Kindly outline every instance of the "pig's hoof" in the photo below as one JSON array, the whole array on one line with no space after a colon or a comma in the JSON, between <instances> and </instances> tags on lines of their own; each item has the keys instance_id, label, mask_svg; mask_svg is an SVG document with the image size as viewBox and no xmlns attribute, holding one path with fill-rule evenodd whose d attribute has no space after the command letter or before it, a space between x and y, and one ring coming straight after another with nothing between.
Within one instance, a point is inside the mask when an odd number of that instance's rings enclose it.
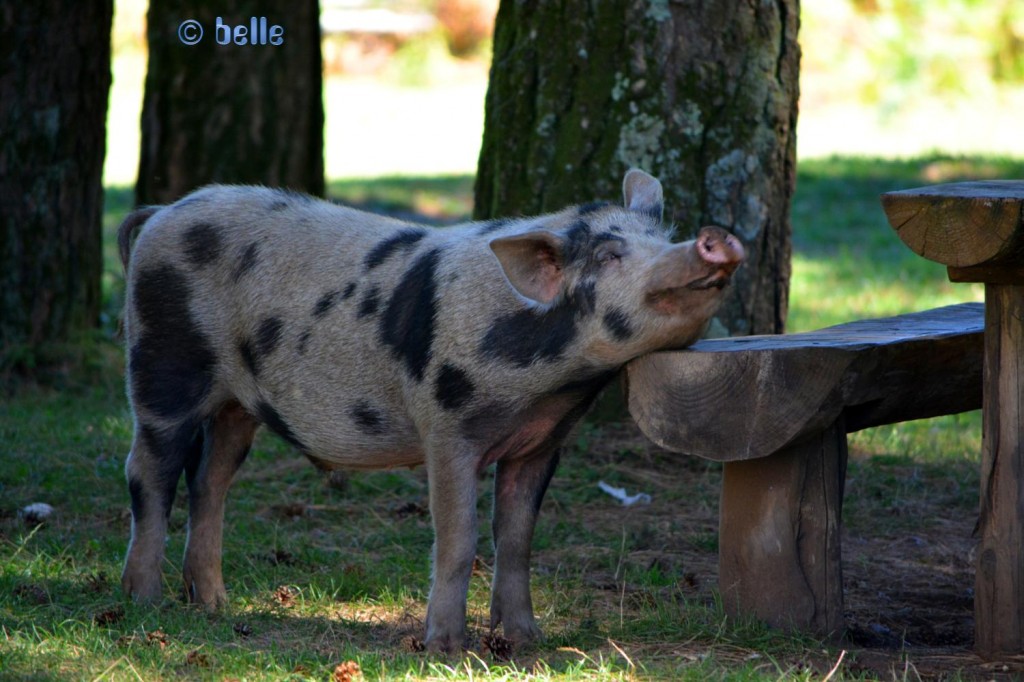
<instances>
[{"instance_id":1,"label":"pig's hoof","mask_svg":"<svg viewBox=\"0 0 1024 682\"><path fill-rule=\"evenodd\" d=\"M464 638L462 634L446 633L433 635L429 634L424 644L426 649L429 653L448 654L448 655L461 653L463 649L463 642Z\"/></svg>"},{"instance_id":2,"label":"pig's hoof","mask_svg":"<svg viewBox=\"0 0 1024 682\"><path fill-rule=\"evenodd\" d=\"M194 580L190 581L186 579L184 591L184 596L186 601L200 607L209 612L213 612L227 606L228 600L225 588L221 585L214 587L202 587Z\"/></svg>"},{"instance_id":3,"label":"pig's hoof","mask_svg":"<svg viewBox=\"0 0 1024 682\"><path fill-rule=\"evenodd\" d=\"M543 639L543 634L539 627L532 620L526 623L516 625L504 624L504 632L505 638L511 641L516 648L539 641Z\"/></svg>"},{"instance_id":4,"label":"pig's hoof","mask_svg":"<svg viewBox=\"0 0 1024 682\"><path fill-rule=\"evenodd\" d=\"M128 567L122 572L121 581L123 593L137 603L142 604L150 604L159 602L162 596L162 577L158 571L150 571L138 570Z\"/></svg>"}]
</instances>

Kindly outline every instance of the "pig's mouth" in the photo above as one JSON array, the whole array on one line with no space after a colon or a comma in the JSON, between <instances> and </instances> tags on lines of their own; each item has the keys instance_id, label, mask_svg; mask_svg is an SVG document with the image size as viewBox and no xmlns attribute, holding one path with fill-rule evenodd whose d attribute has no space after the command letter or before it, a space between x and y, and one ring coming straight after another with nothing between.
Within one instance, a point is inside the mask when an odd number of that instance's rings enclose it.
<instances>
[{"instance_id":1,"label":"pig's mouth","mask_svg":"<svg viewBox=\"0 0 1024 682\"><path fill-rule=\"evenodd\" d=\"M698 278L684 285L684 288L688 290L695 290L722 289L728 285L730 281L730 273L719 270L714 273Z\"/></svg>"}]
</instances>

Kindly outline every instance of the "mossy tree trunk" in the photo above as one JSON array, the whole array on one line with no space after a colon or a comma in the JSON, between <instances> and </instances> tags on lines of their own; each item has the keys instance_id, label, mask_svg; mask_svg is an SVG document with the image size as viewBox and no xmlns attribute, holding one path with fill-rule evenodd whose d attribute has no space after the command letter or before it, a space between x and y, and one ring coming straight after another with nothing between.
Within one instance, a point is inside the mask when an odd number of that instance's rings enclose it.
<instances>
[{"instance_id":1,"label":"mossy tree trunk","mask_svg":"<svg viewBox=\"0 0 1024 682\"><path fill-rule=\"evenodd\" d=\"M705 223L731 229L744 242L749 258L735 278L733 292L719 314L717 330L738 334L782 332L787 312L790 247L789 205L795 182L795 135L798 89L798 0L691 2L660 0L544 0L529 3L503 0L498 11L484 134L475 189L476 218L542 212L597 198L618 199L622 175L629 167L638 166L660 177L666 189L666 219L678 225L680 238L690 238Z\"/></svg>"},{"instance_id":2,"label":"mossy tree trunk","mask_svg":"<svg viewBox=\"0 0 1024 682\"><path fill-rule=\"evenodd\" d=\"M38 344L66 339L73 331L97 325L101 298L101 227L103 200L102 171L105 149L105 121L110 81L110 35L113 1L37 0L0 4L0 240L0 368Z\"/></svg>"},{"instance_id":3,"label":"mossy tree trunk","mask_svg":"<svg viewBox=\"0 0 1024 682\"><path fill-rule=\"evenodd\" d=\"M149 59L143 107L141 153L135 200L141 204L168 203L197 187L210 183L246 183L293 188L320 196L324 193L322 80L318 0L298 0L289 4L267 0L231 0L211 4L200 0L151 0L147 20ZM193 45L184 45L178 31L185 20L196 20L204 31L201 40ZM218 44L218 19L232 30L230 44ZM273 26L281 26L280 44L272 45L270 31ZM234 27L244 28L246 44L235 44ZM252 17L257 18L257 42L265 36L268 44L253 44ZM187 40L198 34L186 31Z\"/></svg>"}]
</instances>

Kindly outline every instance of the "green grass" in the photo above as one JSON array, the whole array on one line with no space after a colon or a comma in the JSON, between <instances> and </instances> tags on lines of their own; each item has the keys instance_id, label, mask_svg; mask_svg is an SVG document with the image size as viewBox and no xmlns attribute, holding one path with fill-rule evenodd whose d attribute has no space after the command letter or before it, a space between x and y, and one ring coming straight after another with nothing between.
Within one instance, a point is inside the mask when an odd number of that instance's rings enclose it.
<instances>
[{"instance_id":1,"label":"green grass","mask_svg":"<svg viewBox=\"0 0 1024 682\"><path fill-rule=\"evenodd\" d=\"M344 487L332 484L274 437L262 433L229 498L224 564L230 602L227 611L209 616L177 599L185 522L183 491L171 515L163 603L150 609L124 602L118 582L130 521L122 469L132 426L121 388L121 360L113 336L124 289L111 234L131 203L130 191L114 188L107 192L104 330L71 354L73 367L48 376L44 385L22 385L0 404L0 679L329 679L336 664L356 660L366 679L536 680L821 680L840 655L836 646L727 620L714 592L719 466L662 452L615 424L586 425L577 433L547 496L534 546L534 602L548 640L505 661L482 648L490 580L489 479L480 482L480 570L471 583L469 616L475 651L464 658L432 657L412 650L422 631L429 580L430 529L423 470L352 474ZM871 315L891 314L979 297L977 287L947 284L942 269L931 267L900 244L877 204L880 192L960 177L1024 177L1024 161L932 159L900 162L840 159L802 163L793 211L794 251L790 328L797 331ZM850 533L896 538L941 531L936 512L968 519L976 511L980 418L971 414L869 430L853 436L844 521ZM331 196L376 210L425 212L438 221L456 220L470 212L471 177L334 182ZM595 488L598 480L653 494L650 507L621 509ZM832 680L891 678L852 653ZM18 517L18 510L35 501L55 506L55 516L37 528ZM940 679L960 679L956 664L946 664ZM902 671L903 653L893 652L891 669Z\"/></svg>"}]
</instances>

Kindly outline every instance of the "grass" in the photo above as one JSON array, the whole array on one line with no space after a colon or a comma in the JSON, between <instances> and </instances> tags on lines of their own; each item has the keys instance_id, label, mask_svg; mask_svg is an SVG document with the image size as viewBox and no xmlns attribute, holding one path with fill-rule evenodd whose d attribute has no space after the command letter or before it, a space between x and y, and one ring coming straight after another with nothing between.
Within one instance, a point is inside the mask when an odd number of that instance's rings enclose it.
<instances>
[{"instance_id":1,"label":"grass","mask_svg":"<svg viewBox=\"0 0 1024 682\"><path fill-rule=\"evenodd\" d=\"M132 199L124 189L107 191L104 330L85 345L88 371L71 368L48 377L46 385L24 385L0 402L0 679L331 679L336 665L354 660L365 679L506 680L781 680L821 680L840 656L839 647L726 619L715 592L719 466L661 452L623 424L586 424L573 439L546 499L534 546L534 603L548 640L509 659L484 647L490 579L489 479L481 480L479 566L471 586L469 624L475 647L465 658L432 657L417 652L429 584L430 529L423 470L363 473L329 481L273 436L262 433L229 498L224 559L230 606L211 616L177 600L185 521L183 491L171 515L163 603L150 609L125 603L117 583L130 523L122 466L130 441L131 420L120 387L122 369L114 333L123 284L110 235ZM961 177L1024 177L1024 161L935 158L901 162L840 159L802 163L793 211L795 251L789 328L796 330L978 298L977 287L946 284L945 275L902 247L886 223L876 197L883 191ZM843 522L854 541L848 549L848 604L860 619L860 583L891 556L896 584L909 569L888 549L909 536L936 544L950 518L968 524L976 512L980 418L970 414L865 431L853 437ZM422 213L443 222L469 213L470 177L334 182L331 195L371 209ZM924 664L920 652L892 650L880 665L866 649L850 653L831 679L916 679L908 671ZM599 480L654 496L651 506L622 509L595 488ZM967 654L943 660L935 679L969 679L972 661ZM52 504L56 514L38 527L19 517L19 510L34 501Z\"/></svg>"}]
</instances>

